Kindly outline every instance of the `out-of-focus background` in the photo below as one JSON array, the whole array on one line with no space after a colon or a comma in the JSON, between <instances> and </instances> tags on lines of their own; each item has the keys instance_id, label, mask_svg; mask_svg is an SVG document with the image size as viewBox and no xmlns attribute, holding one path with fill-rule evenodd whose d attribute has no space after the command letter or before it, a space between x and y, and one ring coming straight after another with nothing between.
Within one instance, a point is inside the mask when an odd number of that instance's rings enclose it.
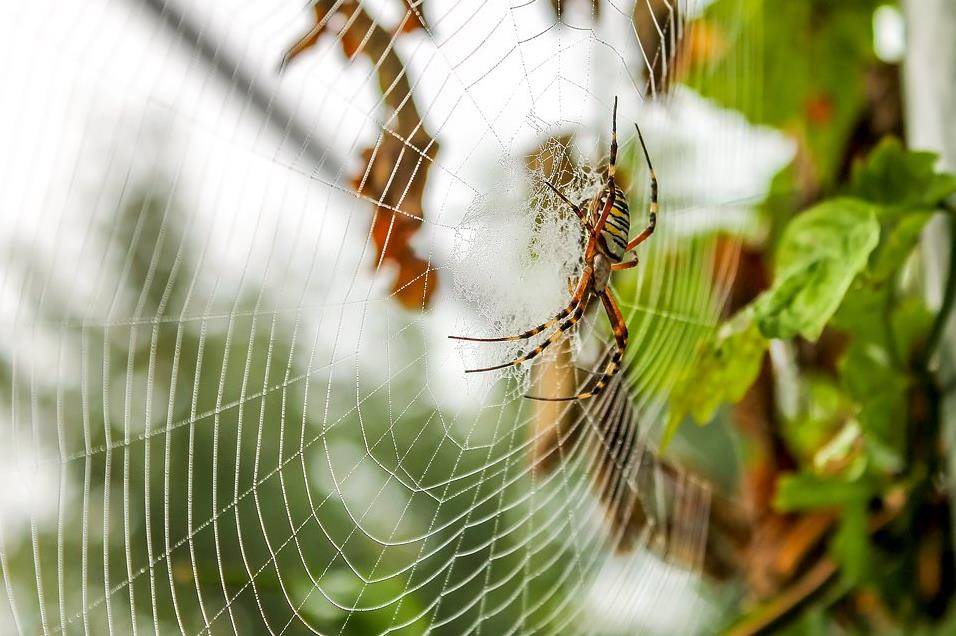
<instances>
[{"instance_id":1,"label":"out-of-focus background","mask_svg":"<svg viewBox=\"0 0 956 636\"><path fill-rule=\"evenodd\" d=\"M942 82L919 57L900 70L916 29L944 29L945 1L912 7L870 0L839 3L708 0L454 2L450 0L242 1L94 0L84 3L9 3L0 10L0 145L0 475L0 631L7 633L713 633L785 584L747 581L740 571L746 541L736 509L753 505L738 485L754 478L754 444L736 411L721 409L710 427L683 426L669 442L679 398L708 338L767 282L761 260L780 235L783 219L834 192L884 135L905 133L940 152L944 138L932 128ZM533 364L466 376L465 369L505 362L525 351L523 343L477 344L448 340L450 334L490 337L522 331L551 317L567 303L569 280L581 273L579 222L543 182L557 182L574 202L594 193L605 175L614 98L618 98L619 176L631 205L632 236L646 225L651 187L633 123L640 125L660 182L658 230L639 250L639 267L615 275L613 286L631 333L624 372L595 404L532 402L522 395L568 395L602 365L613 339L602 311L589 311L576 331ZM946 256L929 245L924 277L938 307Z\"/></svg>"}]
</instances>

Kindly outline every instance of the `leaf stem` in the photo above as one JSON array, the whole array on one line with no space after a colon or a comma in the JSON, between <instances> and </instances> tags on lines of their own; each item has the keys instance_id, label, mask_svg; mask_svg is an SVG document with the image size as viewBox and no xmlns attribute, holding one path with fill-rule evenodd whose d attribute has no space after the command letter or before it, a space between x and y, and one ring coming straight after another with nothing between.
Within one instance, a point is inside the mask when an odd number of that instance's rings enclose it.
<instances>
[{"instance_id":1,"label":"leaf stem","mask_svg":"<svg viewBox=\"0 0 956 636\"><path fill-rule=\"evenodd\" d=\"M938 347L943 335L956 298L956 205L948 203L943 206L948 213L946 217L949 225L949 262L942 304L934 320L929 336L918 360L919 366L925 368Z\"/></svg>"}]
</instances>

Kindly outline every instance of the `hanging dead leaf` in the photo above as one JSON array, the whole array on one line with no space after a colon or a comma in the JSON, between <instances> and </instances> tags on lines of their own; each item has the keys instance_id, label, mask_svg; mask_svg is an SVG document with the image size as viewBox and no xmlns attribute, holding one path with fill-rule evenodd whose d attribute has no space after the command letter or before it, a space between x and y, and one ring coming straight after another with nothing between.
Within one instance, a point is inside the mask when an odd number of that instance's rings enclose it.
<instances>
[{"instance_id":1,"label":"hanging dead leaf","mask_svg":"<svg viewBox=\"0 0 956 636\"><path fill-rule=\"evenodd\" d=\"M368 17L358 1L348 0L340 3L318 0L313 5L314 25L290 47L281 60L279 70L283 70L296 58L316 45L323 34L329 33L338 37L340 45L345 55L350 59L360 51L365 34L349 25L354 18ZM400 0L405 14L392 31L402 34L429 29L424 13L424 0Z\"/></svg>"},{"instance_id":2,"label":"hanging dead leaf","mask_svg":"<svg viewBox=\"0 0 956 636\"><path fill-rule=\"evenodd\" d=\"M437 274L426 261L419 257L411 246L411 242L423 221L423 200L426 177L431 161L417 151L414 144L410 144L395 136L383 133L377 146L363 150L364 170L352 181L352 187L358 194L375 202L376 207L372 221L371 237L376 249L376 267L389 264L397 265L398 273L393 286L394 296L408 309L421 309L427 305L435 288ZM431 142L431 148L437 151L437 143Z\"/></svg>"},{"instance_id":3,"label":"hanging dead leaf","mask_svg":"<svg viewBox=\"0 0 956 636\"><path fill-rule=\"evenodd\" d=\"M314 4L315 26L288 50L283 59L283 67L302 53L315 45L324 33L335 34L343 52L350 60L361 54L372 63L387 114L376 144L362 151L362 169L351 179L351 187L359 196L375 205L370 235L376 250L376 269L396 267L397 273L392 289L393 295L408 309L422 309L427 305L437 284L437 273L410 246L425 217L423 202L427 176L439 147L425 128L416 106L405 65L393 46L393 35L383 28L354 0L337 3L330 0L319 0ZM407 12L398 30L406 32L423 26L420 1L402 0Z\"/></svg>"},{"instance_id":4,"label":"hanging dead leaf","mask_svg":"<svg viewBox=\"0 0 956 636\"><path fill-rule=\"evenodd\" d=\"M429 31L430 29L428 22L425 17L424 7L425 3L424 0L403 0L407 10L406 16L399 25L398 30L401 33L410 33L419 30L424 30Z\"/></svg>"}]
</instances>

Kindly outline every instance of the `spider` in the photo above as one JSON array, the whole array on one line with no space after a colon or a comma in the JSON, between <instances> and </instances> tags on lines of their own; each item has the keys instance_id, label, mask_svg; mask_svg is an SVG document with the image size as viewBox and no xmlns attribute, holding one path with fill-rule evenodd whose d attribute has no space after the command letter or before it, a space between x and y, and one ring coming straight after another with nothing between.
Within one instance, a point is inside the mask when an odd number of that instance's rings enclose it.
<instances>
[{"instance_id":1,"label":"spider","mask_svg":"<svg viewBox=\"0 0 956 636\"><path fill-rule=\"evenodd\" d=\"M544 181L566 205L571 208L580 221L587 235L587 241L583 255L584 267L568 305L548 321L516 335L492 338L479 338L463 336L448 336L453 339L477 342L502 342L528 339L556 325L557 329L544 342L509 362L484 368L466 370L467 373L485 372L517 365L532 359L556 342L580 320L593 296L600 297L615 337L616 349L600 376L591 388L572 396L552 398L526 395L529 399L545 401L568 401L589 399L601 395L620 368L627 345L628 331L619 307L608 285L612 272L631 268L639 264L636 256L625 262L624 257L651 236L655 230L658 207L658 182L640 128L634 123L650 174L651 196L649 207L649 223L641 233L628 242L630 220L626 195L615 183L617 148L616 125L617 97L615 97L612 115L611 141L606 183L590 200L575 204L549 181Z\"/></svg>"}]
</instances>

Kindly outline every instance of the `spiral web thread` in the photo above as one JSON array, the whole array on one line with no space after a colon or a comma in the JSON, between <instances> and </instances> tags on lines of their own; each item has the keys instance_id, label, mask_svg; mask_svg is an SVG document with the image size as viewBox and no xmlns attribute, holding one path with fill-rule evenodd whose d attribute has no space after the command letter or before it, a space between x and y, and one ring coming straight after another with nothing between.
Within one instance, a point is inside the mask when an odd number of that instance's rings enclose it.
<instances>
[{"instance_id":1,"label":"spiral web thread","mask_svg":"<svg viewBox=\"0 0 956 636\"><path fill-rule=\"evenodd\" d=\"M778 138L705 101L687 86L708 81L736 82L741 99L759 99L753 56L745 39L728 41L729 77L684 70L667 54L687 39L702 1L647 2L641 32L630 5L544 2L366 2L361 7L386 26L424 15L424 27L388 40L404 62L407 84L379 87L379 59L342 55L351 3L333 3L340 14L313 47L278 74L275 66L289 45L310 28L311 8L295 3L230 0L162 8L183 12L223 46L204 58L184 45L186 25L171 35L149 2L98 0L78 6L43 1L7 7L0 28L5 46L0 124L10 145L0 160L4 223L0 318L8 335L0 350L0 469L8 492L0 498L0 630L28 633L539 633L696 630L714 609L701 586L711 497L702 480L658 462L650 451L676 371L691 361L695 345L717 321L735 269L736 237L786 149ZM578 222L542 184L567 157L573 165L564 183L575 200L593 190L605 162L611 100L620 97L621 170L631 189L633 233L646 223L647 186L631 122L641 123L662 182L660 223L637 268L614 281L631 333L626 372L601 401L548 410L521 398L521 393L555 390L554 374L598 367L610 341L602 312L589 312L569 344L556 346L537 367L466 377L462 371L480 361L507 361L518 347L456 345L446 335L514 333L543 321L567 301L566 281L580 270ZM408 244L427 265L422 302L410 311L397 302L394 264L379 256L368 222L375 209L423 221ZM363 148L384 153L389 139L430 166L421 212L394 205L351 183L375 178L360 161ZM225 89L208 66L218 55L236 57L275 98L258 112L249 90ZM385 105L413 99L439 149L418 147ZM293 119L274 126L280 109ZM740 14L760 5L740 0Z\"/></svg>"}]
</instances>

